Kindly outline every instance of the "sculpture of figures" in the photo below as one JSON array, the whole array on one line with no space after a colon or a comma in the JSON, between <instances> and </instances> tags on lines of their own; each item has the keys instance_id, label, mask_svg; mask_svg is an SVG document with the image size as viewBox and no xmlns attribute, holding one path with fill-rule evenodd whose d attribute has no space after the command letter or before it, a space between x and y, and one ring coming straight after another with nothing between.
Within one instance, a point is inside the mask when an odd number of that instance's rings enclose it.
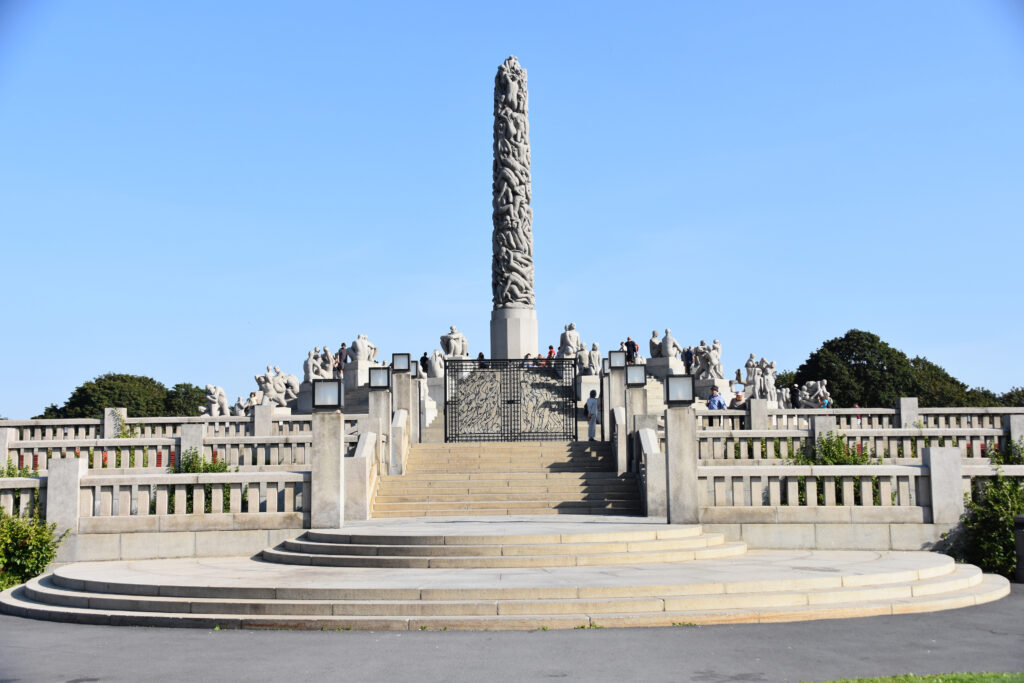
<instances>
[{"instance_id":1,"label":"sculpture of figures","mask_svg":"<svg viewBox=\"0 0 1024 683\"><path fill-rule=\"evenodd\" d=\"M320 357L322 376L327 379L335 378L335 358L327 345L323 345L323 350Z\"/></svg>"},{"instance_id":2,"label":"sculpture of figures","mask_svg":"<svg viewBox=\"0 0 1024 683\"><path fill-rule=\"evenodd\" d=\"M318 378L318 372L320 368L319 363L319 358L314 356L314 351L311 350L303 364L303 383L311 383L313 380Z\"/></svg>"},{"instance_id":3,"label":"sculpture of figures","mask_svg":"<svg viewBox=\"0 0 1024 683\"><path fill-rule=\"evenodd\" d=\"M588 353L587 353L585 344L581 343L576 349L574 355L578 375L582 375L589 374L587 370Z\"/></svg>"},{"instance_id":4,"label":"sculpture of figures","mask_svg":"<svg viewBox=\"0 0 1024 683\"><path fill-rule=\"evenodd\" d=\"M709 366L709 348L704 340L701 340L699 344L694 350L694 364L692 369L692 373L695 379L702 380L710 378Z\"/></svg>"},{"instance_id":5,"label":"sculpture of figures","mask_svg":"<svg viewBox=\"0 0 1024 683\"><path fill-rule=\"evenodd\" d=\"M582 343L580 336L576 329L575 323L572 322L565 326L565 331L561 334L558 352L558 357L564 357L571 358L575 357L579 348Z\"/></svg>"},{"instance_id":6,"label":"sculpture of figures","mask_svg":"<svg viewBox=\"0 0 1024 683\"><path fill-rule=\"evenodd\" d=\"M533 287L534 266L533 255L529 132L528 111L527 74L514 56L510 56L498 69L495 79L494 104L492 208L493 233L492 238L492 291L494 308L533 308L535 301Z\"/></svg>"},{"instance_id":7,"label":"sculpture of figures","mask_svg":"<svg viewBox=\"0 0 1024 683\"><path fill-rule=\"evenodd\" d=\"M751 386L755 384L754 372L754 368L757 367L757 362L755 359L755 354L751 353L745 364L746 374L746 378L744 384L748 386Z\"/></svg>"},{"instance_id":8,"label":"sculpture of figures","mask_svg":"<svg viewBox=\"0 0 1024 683\"><path fill-rule=\"evenodd\" d=\"M712 378L717 379L725 379L721 361L722 348L719 340L715 339L709 353L709 361Z\"/></svg>"},{"instance_id":9,"label":"sculpture of figures","mask_svg":"<svg viewBox=\"0 0 1024 683\"><path fill-rule=\"evenodd\" d=\"M245 415L245 406L242 400L241 396L237 396L236 404L232 407L231 411L231 415L240 417Z\"/></svg>"},{"instance_id":10,"label":"sculpture of figures","mask_svg":"<svg viewBox=\"0 0 1024 683\"><path fill-rule=\"evenodd\" d=\"M659 350L661 357L670 358L674 358L682 354L684 350L674 337L672 337L670 328L666 328L664 337L662 338ZM655 358L653 346L652 348L651 358Z\"/></svg>"},{"instance_id":11,"label":"sculpture of figures","mask_svg":"<svg viewBox=\"0 0 1024 683\"><path fill-rule=\"evenodd\" d=\"M777 403L778 399L776 389L776 377L777 371L775 361L770 361L763 368L763 378L765 397L770 403Z\"/></svg>"},{"instance_id":12,"label":"sculpture of figures","mask_svg":"<svg viewBox=\"0 0 1024 683\"><path fill-rule=\"evenodd\" d=\"M443 352L439 349L435 349L428 360L428 378L435 378L444 377L445 367L444 359L445 357Z\"/></svg>"},{"instance_id":13,"label":"sculpture of figures","mask_svg":"<svg viewBox=\"0 0 1024 683\"><path fill-rule=\"evenodd\" d=\"M353 342L348 350L348 356L350 361L364 361L375 362L378 351L378 348L370 342L367 335L363 334L359 334Z\"/></svg>"},{"instance_id":14,"label":"sculpture of figures","mask_svg":"<svg viewBox=\"0 0 1024 683\"><path fill-rule=\"evenodd\" d=\"M808 381L799 389L800 403L803 408L817 408L821 407L821 400L827 398L831 398L827 388L827 380L823 380L817 381Z\"/></svg>"},{"instance_id":15,"label":"sculpture of figures","mask_svg":"<svg viewBox=\"0 0 1024 683\"><path fill-rule=\"evenodd\" d=\"M649 342L650 356L652 359L657 358L662 356L662 344L658 334L657 330L652 330L652 336Z\"/></svg>"},{"instance_id":16,"label":"sculpture of figures","mask_svg":"<svg viewBox=\"0 0 1024 683\"><path fill-rule=\"evenodd\" d=\"M215 417L222 416L228 416L230 413L228 400L223 387L207 384L205 388L207 405L203 412L204 415Z\"/></svg>"},{"instance_id":17,"label":"sculpture of figures","mask_svg":"<svg viewBox=\"0 0 1024 683\"><path fill-rule=\"evenodd\" d=\"M468 341L464 335L456 329L456 326L452 325L449 333L441 336L440 341L443 353L448 356L463 357L469 357L469 352Z\"/></svg>"},{"instance_id":18,"label":"sculpture of figures","mask_svg":"<svg viewBox=\"0 0 1024 683\"><path fill-rule=\"evenodd\" d=\"M272 378L274 384L275 390L283 396L286 404L289 404L296 399L300 390L300 384L298 378L294 375L282 372L279 366L274 366L273 370L275 374Z\"/></svg>"},{"instance_id":19,"label":"sculpture of figures","mask_svg":"<svg viewBox=\"0 0 1024 683\"><path fill-rule=\"evenodd\" d=\"M593 343L588 355L588 361L587 366L589 371L588 374L596 375L600 374L602 361L598 343Z\"/></svg>"}]
</instances>

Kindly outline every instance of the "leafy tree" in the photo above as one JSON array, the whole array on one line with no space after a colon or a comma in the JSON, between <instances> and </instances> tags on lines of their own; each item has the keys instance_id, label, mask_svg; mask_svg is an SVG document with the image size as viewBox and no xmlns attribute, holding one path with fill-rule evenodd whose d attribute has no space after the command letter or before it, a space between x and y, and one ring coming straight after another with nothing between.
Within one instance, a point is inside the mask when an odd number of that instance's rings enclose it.
<instances>
[{"instance_id":1,"label":"leafy tree","mask_svg":"<svg viewBox=\"0 0 1024 683\"><path fill-rule=\"evenodd\" d=\"M828 379L831 396L841 406L851 406L855 403L861 406L893 406L900 396L911 396L915 394L914 369L906 355L881 340L877 335L862 330L850 330L844 336L828 340L797 369L795 383L801 384L813 380Z\"/></svg>"},{"instance_id":2,"label":"leafy tree","mask_svg":"<svg viewBox=\"0 0 1024 683\"><path fill-rule=\"evenodd\" d=\"M194 416L198 414L201 407L205 402L205 391L197 386L186 383L178 383L167 392L165 404L165 416Z\"/></svg>"},{"instance_id":3,"label":"leafy tree","mask_svg":"<svg viewBox=\"0 0 1024 683\"><path fill-rule=\"evenodd\" d=\"M777 373L775 383L777 388L785 389L787 398L790 387L796 383L795 378L796 375L794 371L790 370L783 370Z\"/></svg>"},{"instance_id":4,"label":"leafy tree","mask_svg":"<svg viewBox=\"0 0 1024 683\"><path fill-rule=\"evenodd\" d=\"M914 386L906 396L918 396L921 407L935 407L962 406L967 404L967 385L957 380L941 367L923 357L914 357L910 362L914 377Z\"/></svg>"},{"instance_id":5,"label":"leafy tree","mask_svg":"<svg viewBox=\"0 0 1024 683\"><path fill-rule=\"evenodd\" d=\"M149 377L124 374L108 373L86 382L75 389L63 406L58 407L54 404L49 405L39 417L48 418L101 418L105 407L126 407L129 415L135 417L176 416L196 416L198 406L203 402L204 392L196 386L188 384L178 384L170 391L161 383Z\"/></svg>"},{"instance_id":6,"label":"leafy tree","mask_svg":"<svg viewBox=\"0 0 1024 683\"><path fill-rule=\"evenodd\" d=\"M1007 407L1024 407L1024 387L1014 387L1000 397L1000 402Z\"/></svg>"}]
</instances>

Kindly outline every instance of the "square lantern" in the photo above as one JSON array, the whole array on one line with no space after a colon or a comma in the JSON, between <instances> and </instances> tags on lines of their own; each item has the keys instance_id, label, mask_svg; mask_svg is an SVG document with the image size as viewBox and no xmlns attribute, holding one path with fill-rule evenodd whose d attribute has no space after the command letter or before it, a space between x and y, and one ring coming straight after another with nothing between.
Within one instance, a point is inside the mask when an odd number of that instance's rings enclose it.
<instances>
[{"instance_id":1,"label":"square lantern","mask_svg":"<svg viewBox=\"0 0 1024 683\"><path fill-rule=\"evenodd\" d=\"M602 364L601 369L603 374L608 375L610 367L610 362L608 358L602 359Z\"/></svg>"},{"instance_id":2,"label":"square lantern","mask_svg":"<svg viewBox=\"0 0 1024 683\"><path fill-rule=\"evenodd\" d=\"M694 380L693 375L668 375L665 380L665 402L670 407L691 405L695 402Z\"/></svg>"},{"instance_id":3,"label":"square lantern","mask_svg":"<svg viewBox=\"0 0 1024 683\"><path fill-rule=\"evenodd\" d=\"M406 373L410 372L410 360L411 358L409 353L394 353L392 356L392 368L395 373Z\"/></svg>"},{"instance_id":4,"label":"square lantern","mask_svg":"<svg viewBox=\"0 0 1024 683\"><path fill-rule=\"evenodd\" d=\"M391 367L382 366L380 367L373 367L369 368L369 388L372 390L387 390L391 388Z\"/></svg>"},{"instance_id":5,"label":"square lantern","mask_svg":"<svg viewBox=\"0 0 1024 683\"><path fill-rule=\"evenodd\" d=\"M312 407L314 411L319 411L340 410L344 404L344 384L342 380L338 379L315 379L313 384Z\"/></svg>"},{"instance_id":6,"label":"square lantern","mask_svg":"<svg viewBox=\"0 0 1024 683\"><path fill-rule=\"evenodd\" d=\"M409 370L411 378L416 379L420 377L420 365L418 361L412 361Z\"/></svg>"},{"instance_id":7,"label":"square lantern","mask_svg":"<svg viewBox=\"0 0 1024 683\"><path fill-rule=\"evenodd\" d=\"M646 386L646 367L643 365L631 365L626 367L626 374L625 376L626 386L631 388L642 387Z\"/></svg>"},{"instance_id":8,"label":"square lantern","mask_svg":"<svg viewBox=\"0 0 1024 683\"><path fill-rule=\"evenodd\" d=\"M626 367L626 351L611 351L608 356L610 369L621 369Z\"/></svg>"}]
</instances>

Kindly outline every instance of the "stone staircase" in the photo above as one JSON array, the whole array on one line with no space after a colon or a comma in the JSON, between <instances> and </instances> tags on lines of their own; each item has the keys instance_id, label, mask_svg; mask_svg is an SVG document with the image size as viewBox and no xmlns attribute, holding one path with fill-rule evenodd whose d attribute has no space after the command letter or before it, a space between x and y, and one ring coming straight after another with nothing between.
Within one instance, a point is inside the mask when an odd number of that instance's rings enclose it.
<instances>
[{"instance_id":1,"label":"stone staircase","mask_svg":"<svg viewBox=\"0 0 1024 683\"><path fill-rule=\"evenodd\" d=\"M934 553L782 550L748 551L742 543L726 543L716 534L705 534L699 526L670 526L636 518L526 516L489 521L478 518L371 520L333 531L314 531L254 558L238 557L83 563L66 566L0 594L0 611L17 616L77 623L215 628L279 628L325 630L479 630L664 626L731 623L758 623L916 613L970 606L995 600L1009 593L1008 581Z\"/></svg>"},{"instance_id":2,"label":"stone staircase","mask_svg":"<svg viewBox=\"0 0 1024 683\"><path fill-rule=\"evenodd\" d=\"M642 513L635 474L617 474L610 444L597 442L525 442L519 443L424 443L411 445L405 475L383 476L378 485L372 512L373 518L467 515L551 514L556 513L637 515Z\"/></svg>"}]
</instances>

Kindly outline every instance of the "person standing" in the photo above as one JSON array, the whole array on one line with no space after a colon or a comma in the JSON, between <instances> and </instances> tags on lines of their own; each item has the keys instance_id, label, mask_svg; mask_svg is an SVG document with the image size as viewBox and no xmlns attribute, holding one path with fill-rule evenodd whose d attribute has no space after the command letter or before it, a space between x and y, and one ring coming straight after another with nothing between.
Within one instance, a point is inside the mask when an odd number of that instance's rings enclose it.
<instances>
[{"instance_id":1,"label":"person standing","mask_svg":"<svg viewBox=\"0 0 1024 683\"><path fill-rule=\"evenodd\" d=\"M626 357L627 363L631 365L635 364L638 351L638 346L635 341L632 340L628 335L625 343Z\"/></svg>"},{"instance_id":2,"label":"person standing","mask_svg":"<svg viewBox=\"0 0 1024 683\"><path fill-rule=\"evenodd\" d=\"M591 390L589 397L586 402L584 407L585 413L588 423L588 438L591 442L596 440L596 436L597 418L600 408L596 390Z\"/></svg>"},{"instance_id":3,"label":"person standing","mask_svg":"<svg viewBox=\"0 0 1024 683\"><path fill-rule=\"evenodd\" d=\"M798 385L794 384L790 391L790 398L791 404L793 409L797 409L801 408L800 397L800 390Z\"/></svg>"},{"instance_id":4,"label":"person standing","mask_svg":"<svg viewBox=\"0 0 1024 683\"><path fill-rule=\"evenodd\" d=\"M723 410L727 407L723 398L719 393L718 386L712 387L711 395L707 402L707 408L710 410Z\"/></svg>"},{"instance_id":5,"label":"person standing","mask_svg":"<svg viewBox=\"0 0 1024 683\"><path fill-rule=\"evenodd\" d=\"M730 402L728 407L732 410L745 410L746 408L745 398L743 392L736 392L734 398Z\"/></svg>"},{"instance_id":6,"label":"person standing","mask_svg":"<svg viewBox=\"0 0 1024 683\"><path fill-rule=\"evenodd\" d=\"M694 351L692 346L688 346L683 353L683 359L685 367L686 374L690 374L693 363L694 357Z\"/></svg>"},{"instance_id":7,"label":"person standing","mask_svg":"<svg viewBox=\"0 0 1024 683\"><path fill-rule=\"evenodd\" d=\"M424 376L427 374L429 366L429 359L427 353L423 351L423 354L419 360L422 372Z\"/></svg>"}]
</instances>

